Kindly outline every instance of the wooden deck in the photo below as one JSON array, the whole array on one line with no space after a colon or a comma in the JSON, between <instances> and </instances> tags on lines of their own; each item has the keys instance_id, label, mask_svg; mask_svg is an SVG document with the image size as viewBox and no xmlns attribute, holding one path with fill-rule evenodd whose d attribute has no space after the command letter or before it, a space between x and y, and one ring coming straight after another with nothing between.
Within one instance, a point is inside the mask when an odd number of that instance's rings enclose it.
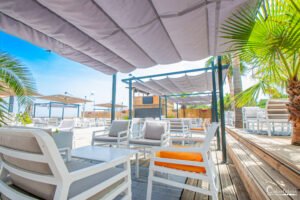
<instances>
[{"instance_id":1,"label":"wooden deck","mask_svg":"<svg viewBox=\"0 0 300 200\"><path fill-rule=\"evenodd\" d=\"M298 146L290 145L290 137L279 136L275 136L267 137L269 136L250 134L240 129L236 129L231 127L227 127L227 131L231 136L237 140L246 147L252 152L256 154L259 158L263 160L282 175L284 176L297 187L300 188L300 147Z\"/></svg>"},{"instance_id":2,"label":"wooden deck","mask_svg":"<svg viewBox=\"0 0 300 200\"><path fill-rule=\"evenodd\" d=\"M217 166L217 171L219 175L220 182L220 186L219 199L222 200L246 200L250 199L248 194L245 188L243 183L240 178L235 167L232 163L225 164L221 163L222 161L221 151L216 151L216 142L215 140L211 148L212 149L212 153L213 159L215 163ZM181 199L184 200L208 200L212 198L210 196L201 194L186 190L185 189L182 193ZM191 179L187 179L187 182L192 185L197 185L201 187L207 188L207 183Z\"/></svg>"}]
</instances>

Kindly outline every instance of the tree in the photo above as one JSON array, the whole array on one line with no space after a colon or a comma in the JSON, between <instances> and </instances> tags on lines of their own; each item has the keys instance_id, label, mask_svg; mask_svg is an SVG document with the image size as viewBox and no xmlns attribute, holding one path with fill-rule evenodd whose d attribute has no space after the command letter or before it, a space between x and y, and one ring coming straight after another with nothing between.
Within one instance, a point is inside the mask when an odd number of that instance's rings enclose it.
<instances>
[{"instance_id":1,"label":"tree","mask_svg":"<svg viewBox=\"0 0 300 200\"><path fill-rule=\"evenodd\" d=\"M13 95L17 96L17 98L19 105L28 107L32 104L32 99L30 96L36 92L34 80L28 68L22 66L19 61L4 53L0 53L0 91L12 93ZM6 119L8 119L7 103L0 97L0 125L5 124Z\"/></svg>"},{"instance_id":2,"label":"tree","mask_svg":"<svg viewBox=\"0 0 300 200\"><path fill-rule=\"evenodd\" d=\"M222 28L223 37L227 39L230 48L226 53L231 52L235 52L241 59L246 60L254 66L258 66L256 69L256 75L261 79L258 83L245 91L248 95L248 100L250 96L257 97L261 91L264 93L275 93L274 88L278 89L285 88L289 98L289 102L287 106L290 114L290 120L293 125L293 129L292 144L300 145L300 56L300 2L292 0L262 0L254 7L249 5L236 12L232 17L228 18Z\"/></svg>"},{"instance_id":3,"label":"tree","mask_svg":"<svg viewBox=\"0 0 300 200\"><path fill-rule=\"evenodd\" d=\"M233 54L226 54L222 56L222 65L229 65L228 70L227 76L227 81L229 86L231 99L231 110L235 110L235 127L238 128L242 128L243 126L242 121L243 123L242 114L242 110L238 107L235 106L234 97L235 96L239 94L242 90L242 85L241 76L246 74L247 70L247 66L245 62L240 60L232 55ZM210 67L212 60L213 62L216 58L215 57L211 57L206 63L206 67Z\"/></svg>"}]
</instances>

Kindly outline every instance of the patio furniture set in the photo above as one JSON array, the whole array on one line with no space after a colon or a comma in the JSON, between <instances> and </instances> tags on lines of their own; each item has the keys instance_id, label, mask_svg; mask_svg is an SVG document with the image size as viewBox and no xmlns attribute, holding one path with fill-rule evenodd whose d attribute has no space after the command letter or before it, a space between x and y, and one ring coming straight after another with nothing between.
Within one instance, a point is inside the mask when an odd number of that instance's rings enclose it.
<instances>
[{"instance_id":1,"label":"patio furniture set","mask_svg":"<svg viewBox=\"0 0 300 200\"><path fill-rule=\"evenodd\" d=\"M138 120L114 120L108 130L107 134L102 134L106 131L97 131L93 133L92 145L68 151L63 151L58 148L50 134L40 129L7 127L0 129L1 176L0 187L2 198L15 199L33 199L37 198L50 199L85 199L93 197L99 199L113 199L117 197L124 199L132 199L130 157L136 156L136 175L138 178L138 154L140 150L145 152L145 148L150 148L151 157L149 171L147 199L151 199L153 182L156 182L209 195L214 199L218 199L218 178L213 161L211 159L209 147L219 125L215 123L210 125L199 147L192 147L180 148L170 147L170 129L168 121L146 120L140 133L133 137L131 133ZM155 172L162 174L169 174L206 181L211 185L208 189L195 187L160 176ZM104 144L117 147L117 148L98 146L98 144ZM194 140L191 136L184 140ZM68 154L64 160L62 154ZM124 143L126 148L120 148ZM201 140L195 138L198 142Z\"/></svg>"},{"instance_id":2,"label":"patio furniture set","mask_svg":"<svg viewBox=\"0 0 300 200\"><path fill-rule=\"evenodd\" d=\"M266 134L269 136L281 135L282 136L287 136L291 135L291 124L288 119L289 115L286 105L288 101L287 99L270 99L267 103L265 109L258 107L243 107L242 112L243 110L243 124L244 128L250 133L261 134ZM234 113L231 111L227 111L225 114L226 124L233 126L234 124Z\"/></svg>"}]
</instances>

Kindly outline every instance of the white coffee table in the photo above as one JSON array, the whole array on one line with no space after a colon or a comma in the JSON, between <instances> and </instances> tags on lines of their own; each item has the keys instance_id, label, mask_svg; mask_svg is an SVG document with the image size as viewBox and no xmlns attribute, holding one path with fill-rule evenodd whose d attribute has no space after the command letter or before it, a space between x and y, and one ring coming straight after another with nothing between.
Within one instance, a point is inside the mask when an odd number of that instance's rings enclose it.
<instances>
[{"instance_id":1,"label":"white coffee table","mask_svg":"<svg viewBox=\"0 0 300 200\"><path fill-rule=\"evenodd\" d=\"M120 148L101 147L99 146L87 146L83 147L77 148L71 151L71 155L72 157L86 159L100 161L105 162L109 162L113 161L122 157L127 157L128 160L133 155L135 155L136 159L136 176L138 179L139 175L139 166L138 151L136 150Z\"/></svg>"}]
</instances>

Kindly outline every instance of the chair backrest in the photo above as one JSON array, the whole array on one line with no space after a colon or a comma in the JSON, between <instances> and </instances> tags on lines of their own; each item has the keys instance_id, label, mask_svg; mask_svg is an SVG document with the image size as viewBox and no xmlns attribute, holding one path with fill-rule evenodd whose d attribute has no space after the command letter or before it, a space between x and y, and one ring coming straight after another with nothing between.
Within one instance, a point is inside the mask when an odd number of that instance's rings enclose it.
<instances>
[{"instance_id":1,"label":"chair backrest","mask_svg":"<svg viewBox=\"0 0 300 200\"><path fill-rule=\"evenodd\" d=\"M68 171L51 136L47 133L38 129L30 129L0 128L0 150L3 169L1 172L1 181L7 178L9 178L13 184L27 192L44 199L53 199L58 184L63 182L64 178L67 178Z\"/></svg>"},{"instance_id":2,"label":"chair backrest","mask_svg":"<svg viewBox=\"0 0 300 200\"><path fill-rule=\"evenodd\" d=\"M255 119L257 118L257 114L260 108L258 107L243 107L244 120L245 119Z\"/></svg>"},{"instance_id":3,"label":"chair backrest","mask_svg":"<svg viewBox=\"0 0 300 200\"><path fill-rule=\"evenodd\" d=\"M129 131L130 124L130 120L114 120L111 125L109 132L109 136L112 137L118 137L118 133L124 131Z\"/></svg>"},{"instance_id":4,"label":"chair backrest","mask_svg":"<svg viewBox=\"0 0 300 200\"><path fill-rule=\"evenodd\" d=\"M203 143L204 146L202 147L206 150L204 151L208 151L210 147L211 142L216 134L217 130L219 126L219 124L215 122L214 122L208 127L206 136Z\"/></svg>"},{"instance_id":5,"label":"chair backrest","mask_svg":"<svg viewBox=\"0 0 300 200\"><path fill-rule=\"evenodd\" d=\"M185 127L184 121L183 119L175 118L173 119L169 119L170 127L170 132L182 132L184 131L184 127Z\"/></svg>"},{"instance_id":6,"label":"chair backrest","mask_svg":"<svg viewBox=\"0 0 300 200\"><path fill-rule=\"evenodd\" d=\"M288 121L289 115L289 113L286 104L288 103L288 99L272 99L268 100L266 107L267 118L272 120L272 119Z\"/></svg>"},{"instance_id":7,"label":"chair backrest","mask_svg":"<svg viewBox=\"0 0 300 200\"><path fill-rule=\"evenodd\" d=\"M72 119L66 119L62 120L58 127L58 129L68 129L72 130L74 128L75 124L74 120Z\"/></svg>"},{"instance_id":8,"label":"chair backrest","mask_svg":"<svg viewBox=\"0 0 300 200\"><path fill-rule=\"evenodd\" d=\"M168 131L168 122L166 121L160 121L153 120L149 121L145 121L143 128L143 133L144 139L159 140L160 140L162 135Z\"/></svg>"}]
</instances>

